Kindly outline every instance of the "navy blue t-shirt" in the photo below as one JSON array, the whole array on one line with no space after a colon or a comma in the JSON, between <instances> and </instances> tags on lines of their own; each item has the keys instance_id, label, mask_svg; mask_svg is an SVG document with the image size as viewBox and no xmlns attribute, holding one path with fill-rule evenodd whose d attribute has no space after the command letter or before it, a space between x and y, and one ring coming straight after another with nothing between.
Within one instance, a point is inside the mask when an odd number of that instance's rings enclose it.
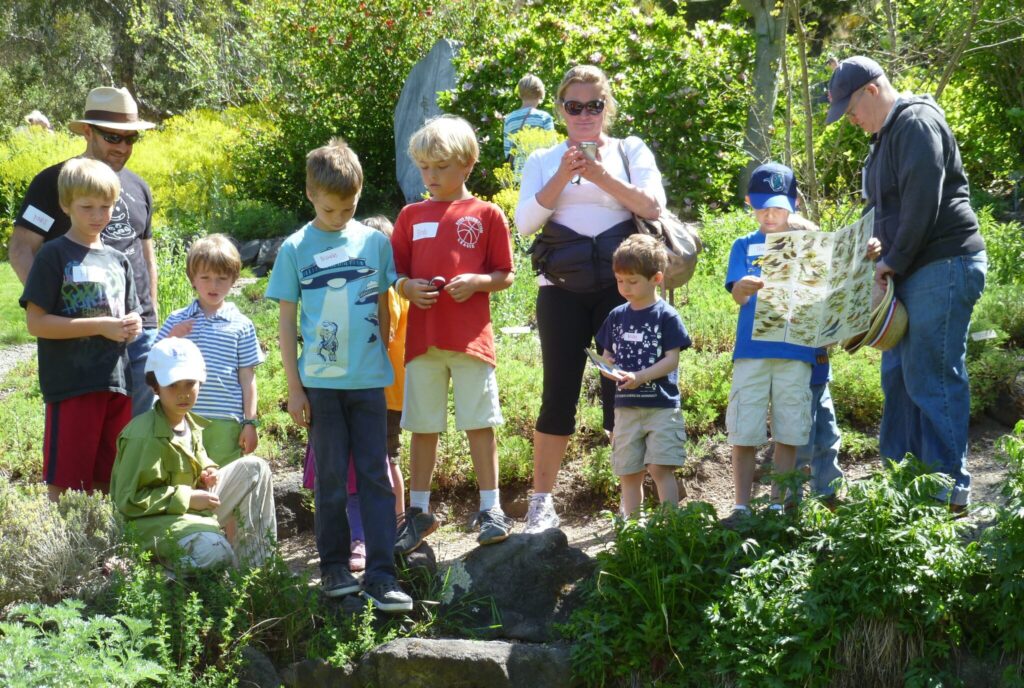
<instances>
[{"instance_id":1,"label":"navy blue t-shirt","mask_svg":"<svg viewBox=\"0 0 1024 688\"><path fill-rule=\"evenodd\" d=\"M596 340L603 349L612 353L616 367L628 372L635 372L648 368L663 358L665 352L677 348L682 350L691 347L691 340L677 311L659 298L651 307L635 310L627 303L612 310L598 332ZM630 390L616 390L615 407L626 407L678 408L680 404L677 369L667 375Z\"/></svg>"}]
</instances>

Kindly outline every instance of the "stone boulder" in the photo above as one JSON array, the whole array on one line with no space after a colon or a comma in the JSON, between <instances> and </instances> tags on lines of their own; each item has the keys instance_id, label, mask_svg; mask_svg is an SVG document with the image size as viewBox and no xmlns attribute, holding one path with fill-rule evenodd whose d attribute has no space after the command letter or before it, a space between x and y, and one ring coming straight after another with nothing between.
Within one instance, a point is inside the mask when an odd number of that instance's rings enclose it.
<instances>
[{"instance_id":1,"label":"stone boulder","mask_svg":"<svg viewBox=\"0 0 1024 688\"><path fill-rule=\"evenodd\" d=\"M293 471L274 475L274 496L277 520L277 540L287 539L303 532L312 532L314 525L314 516L310 504L310 499L302 486L303 475L301 471Z\"/></svg>"},{"instance_id":2,"label":"stone boulder","mask_svg":"<svg viewBox=\"0 0 1024 688\"><path fill-rule=\"evenodd\" d=\"M291 664L280 672L284 685L290 688L360 688L364 684L353 675L353 666L335 667L320 659L307 659Z\"/></svg>"},{"instance_id":3,"label":"stone boulder","mask_svg":"<svg viewBox=\"0 0 1024 688\"><path fill-rule=\"evenodd\" d=\"M256 265L268 269L272 268L277 256L278 252L286 237L278 237L278 238L261 241L256 259Z\"/></svg>"},{"instance_id":4,"label":"stone boulder","mask_svg":"<svg viewBox=\"0 0 1024 688\"><path fill-rule=\"evenodd\" d=\"M407 638L396 640L376 648L364 656L355 673L363 686L401 686L405 688L480 688L565 688L573 684L569 646L508 643L500 641L482 641L451 639L424 639Z\"/></svg>"},{"instance_id":5,"label":"stone boulder","mask_svg":"<svg viewBox=\"0 0 1024 688\"><path fill-rule=\"evenodd\" d=\"M417 167L407 154L408 144L412 135L427 119L442 114L435 97L439 91L449 90L456 85L456 75L452 60L462 44L448 39L439 39L427 55L412 68L403 87L394 115L394 129L396 152L396 176L407 203L421 200L422 194L426 191Z\"/></svg>"},{"instance_id":6,"label":"stone boulder","mask_svg":"<svg viewBox=\"0 0 1024 688\"><path fill-rule=\"evenodd\" d=\"M263 243L257 239L240 242L235 242L239 252L241 261L244 266L251 266L256 263Z\"/></svg>"},{"instance_id":7,"label":"stone boulder","mask_svg":"<svg viewBox=\"0 0 1024 688\"><path fill-rule=\"evenodd\" d=\"M561 530L552 529L539 534L514 534L502 543L477 548L439 574L445 585L442 613L449 611L457 612L464 621L464 625L484 637L540 642L553 639L552 624L565 622L580 600L572 592L577 584L592 574L595 564L593 559L580 550L569 546L566 536Z\"/></svg>"},{"instance_id":8,"label":"stone boulder","mask_svg":"<svg viewBox=\"0 0 1024 688\"><path fill-rule=\"evenodd\" d=\"M282 685L282 681L271 660L263 653L251 646L246 646L241 651L241 663L238 675L238 688L277 688Z\"/></svg>"}]
</instances>

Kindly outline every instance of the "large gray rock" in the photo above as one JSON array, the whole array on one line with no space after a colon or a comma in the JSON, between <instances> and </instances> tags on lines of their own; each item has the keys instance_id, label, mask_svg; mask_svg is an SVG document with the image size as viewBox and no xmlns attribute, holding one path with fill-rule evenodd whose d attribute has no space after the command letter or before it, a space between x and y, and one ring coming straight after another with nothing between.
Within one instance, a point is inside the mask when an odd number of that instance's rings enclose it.
<instances>
[{"instance_id":1,"label":"large gray rock","mask_svg":"<svg viewBox=\"0 0 1024 688\"><path fill-rule=\"evenodd\" d=\"M418 168L407 155L408 143L412 135L427 119L441 114L436 97L437 92L453 88L456 84L456 75L452 60L462 43L446 39L439 39L429 53L412 68L401 93L394 115L394 128L396 151L396 176L407 203L420 200L425 190Z\"/></svg>"},{"instance_id":2,"label":"large gray rock","mask_svg":"<svg viewBox=\"0 0 1024 688\"><path fill-rule=\"evenodd\" d=\"M580 550L569 546L566 536L561 530L552 529L539 534L514 534L502 543L477 548L440 574L448 583L442 601L444 611L456 611L464 620L464 625L484 637L543 642L553 639L552 624L565 622L578 602L578 596L571 594L577 583L593 574L595 561ZM494 619L493 608L498 614Z\"/></svg>"},{"instance_id":3,"label":"large gray rock","mask_svg":"<svg viewBox=\"0 0 1024 688\"><path fill-rule=\"evenodd\" d=\"M308 659L291 664L282 670L281 675L284 685L290 688L360 688L364 684L353 676L353 668L349 666L343 667L333 667L324 660Z\"/></svg>"},{"instance_id":4,"label":"large gray rock","mask_svg":"<svg viewBox=\"0 0 1024 688\"><path fill-rule=\"evenodd\" d=\"M374 649L363 658L355 674L364 686L400 686L404 688L480 688L566 688L573 683L568 646L520 644L497 641L481 641L446 639L419 639L407 638L393 641Z\"/></svg>"},{"instance_id":5,"label":"large gray rock","mask_svg":"<svg viewBox=\"0 0 1024 688\"><path fill-rule=\"evenodd\" d=\"M236 242L242 264L245 266L252 266L257 260L263 243L257 239L253 239L243 242Z\"/></svg>"},{"instance_id":6,"label":"large gray rock","mask_svg":"<svg viewBox=\"0 0 1024 688\"><path fill-rule=\"evenodd\" d=\"M263 653L251 646L246 646L240 652L242 660L238 674L238 688L278 688L282 685L282 681L270 659Z\"/></svg>"},{"instance_id":7,"label":"large gray rock","mask_svg":"<svg viewBox=\"0 0 1024 688\"><path fill-rule=\"evenodd\" d=\"M280 237L273 239L268 239L261 242L256 259L256 264L260 266L271 268L276 260L277 254L281 246L287 237Z\"/></svg>"},{"instance_id":8,"label":"large gray rock","mask_svg":"<svg viewBox=\"0 0 1024 688\"><path fill-rule=\"evenodd\" d=\"M314 525L314 515L310 507L311 499L307 497L308 491L302 487L302 481L303 475L301 471L292 471L274 475L274 494L277 522L277 540L287 539L303 532L312 532Z\"/></svg>"}]
</instances>

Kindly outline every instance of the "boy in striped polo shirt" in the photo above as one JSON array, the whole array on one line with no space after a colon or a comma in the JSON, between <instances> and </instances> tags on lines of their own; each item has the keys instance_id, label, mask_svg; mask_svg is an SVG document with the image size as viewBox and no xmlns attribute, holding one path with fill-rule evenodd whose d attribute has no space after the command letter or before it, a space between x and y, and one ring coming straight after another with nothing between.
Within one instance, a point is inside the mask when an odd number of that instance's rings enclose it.
<instances>
[{"instance_id":1,"label":"boy in striped polo shirt","mask_svg":"<svg viewBox=\"0 0 1024 688\"><path fill-rule=\"evenodd\" d=\"M265 355L259 345L253 323L232 304L224 300L240 274L241 262L237 249L224 234L214 234L199 239L192 244L187 257L187 275L198 296L190 305L171 314L158 333L157 341L169 337L184 337L196 343L207 365L207 380L201 389L193 411L212 422L203 432L204 446L210 458L221 467L257 448L257 388L255 378L255 366L263 362Z\"/></svg>"}]
</instances>

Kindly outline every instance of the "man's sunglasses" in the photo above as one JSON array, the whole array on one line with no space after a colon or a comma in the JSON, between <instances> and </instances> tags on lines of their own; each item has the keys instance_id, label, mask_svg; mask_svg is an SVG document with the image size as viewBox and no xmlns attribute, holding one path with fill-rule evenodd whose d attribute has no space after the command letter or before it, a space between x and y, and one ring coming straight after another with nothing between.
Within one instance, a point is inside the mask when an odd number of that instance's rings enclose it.
<instances>
[{"instance_id":1,"label":"man's sunglasses","mask_svg":"<svg viewBox=\"0 0 1024 688\"><path fill-rule=\"evenodd\" d=\"M94 126L92 127L108 144L116 144L125 143L129 145L134 145L141 137L141 132L136 132L125 135L112 132Z\"/></svg>"},{"instance_id":2,"label":"man's sunglasses","mask_svg":"<svg viewBox=\"0 0 1024 688\"><path fill-rule=\"evenodd\" d=\"M600 115L603 111L605 106L605 102L602 98L584 102L573 100L563 100L561 103L567 114L571 116L579 116L585 111L591 115Z\"/></svg>"}]
</instances>

